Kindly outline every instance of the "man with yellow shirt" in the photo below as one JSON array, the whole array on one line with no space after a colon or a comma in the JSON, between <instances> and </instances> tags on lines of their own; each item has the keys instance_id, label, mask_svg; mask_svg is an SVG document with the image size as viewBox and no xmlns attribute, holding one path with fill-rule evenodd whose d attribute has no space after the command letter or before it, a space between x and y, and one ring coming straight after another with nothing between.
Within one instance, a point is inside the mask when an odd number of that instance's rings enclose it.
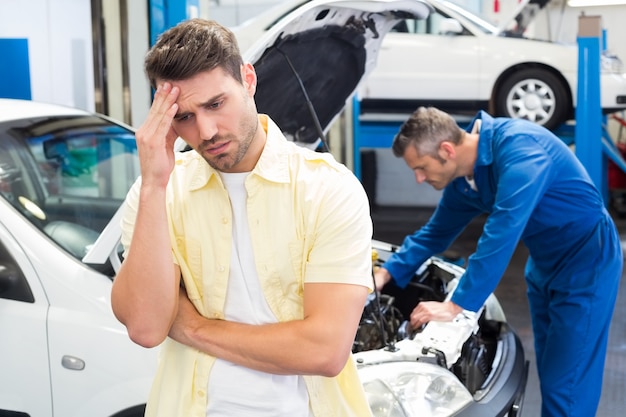
<instances>
[{"instance_id":1,"label":"man with yellow shirt","mask_svg":"<svg viewBox=\"0 0 626 417\"><path fill-rule=\"evenodd\" d=\"M270 118L257 113L254 97L257 79L253 65L243 62L233 33L215 22L192 18L165 32L146 56L145 69L156 92L148 117L136 135L142 175L127 196L122 228L125 259L112 287L112 305L117 318L126 326L132 341L149 348L162 344L161 358L146 412L146 416L182 417L219 416L365 417L371 415L350 352L365 300L373 285L371 274L371 222L366 194L356 177L328 154L312 152L288 141ZM180 136L194 149L188 152L174 153L174 141Z\"/></svg>"}]
</instances>

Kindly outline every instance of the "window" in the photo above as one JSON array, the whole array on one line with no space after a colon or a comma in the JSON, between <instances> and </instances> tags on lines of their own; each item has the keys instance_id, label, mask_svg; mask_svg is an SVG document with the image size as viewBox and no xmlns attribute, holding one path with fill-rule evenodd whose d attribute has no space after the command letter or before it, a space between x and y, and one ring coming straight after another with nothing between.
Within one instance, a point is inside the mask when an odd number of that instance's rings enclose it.
<instances>
[{"instance_id":1,"label":"window","mask_svg":"<svg viewBox=\"0 0 626 417\"><path fill-rule=\"evenodd\" d=\"M39 228L63 248L78 259L82 258L121 205L129 189L139 175L140 171L135 139L133 131L95 115L45 117L0 123L0 196L9 202L29 221Z\"/></svg>"}]
</instances>

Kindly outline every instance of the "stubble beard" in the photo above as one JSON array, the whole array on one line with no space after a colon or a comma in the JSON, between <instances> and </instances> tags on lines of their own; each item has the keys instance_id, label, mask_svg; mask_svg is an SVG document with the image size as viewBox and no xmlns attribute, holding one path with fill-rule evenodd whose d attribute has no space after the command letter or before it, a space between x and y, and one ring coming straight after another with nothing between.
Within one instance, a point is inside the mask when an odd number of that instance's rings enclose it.
<instances>
[{"instance_id":1,"label":"stubble beard","mask_svg":"<svg viewBox=\"0 0 626 417\"><path fill-rule=\"evenodd\" d=\"M200 153L209 165L216 170L223 172L229 171L244 159L255 137L258 126L258 119L256 113L249 115L243 119L240 125L240 139L238 140L237 135L231 134L223 137L216 136L207 142ZM203 151L205 147L214 142L222 142L222 139L229 141L231 146L234 145L234 149L226 153L213 156L207 156Z\"/></svg>"}]
</instances>

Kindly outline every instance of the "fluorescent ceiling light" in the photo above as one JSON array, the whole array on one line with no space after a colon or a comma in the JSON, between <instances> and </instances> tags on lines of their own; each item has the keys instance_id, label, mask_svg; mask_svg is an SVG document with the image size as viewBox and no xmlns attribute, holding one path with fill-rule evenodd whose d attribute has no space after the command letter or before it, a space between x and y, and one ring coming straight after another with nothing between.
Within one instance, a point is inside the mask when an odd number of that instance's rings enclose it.
<instances>
[{"instance_id":1,"label":"fluorescent ceiling light","mask_svg":"<svg viewBox=\"0 0 626 417\"><path fill-rule=\"evenodd\" d=\"M571 7L580 7L601 6L622 5L626 5L626 0L569 0L567 4Z\"/></svg>"}]
</instances>

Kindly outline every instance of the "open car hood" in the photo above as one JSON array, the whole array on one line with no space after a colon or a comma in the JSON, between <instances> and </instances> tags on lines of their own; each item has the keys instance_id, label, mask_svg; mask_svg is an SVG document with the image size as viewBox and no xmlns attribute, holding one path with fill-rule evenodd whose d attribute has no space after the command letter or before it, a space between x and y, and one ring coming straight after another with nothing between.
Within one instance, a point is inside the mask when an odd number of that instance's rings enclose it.
<instances>
[{"instance_id":1,"label":"open car hood","mask_svg":"<svg viewBox=\"0 0 626 417\"><path fill-rule=\"evenodd\" d=\"M309 146L315 146L334 120L342 111L360 83L374 68L382 39L399 20L406 18L425 19L433 9L422 0L370 0L366 1L334 0L315 0L305 4L286 16L246 51L243 59L254 64L258 78L257 91L255 96L258 111L269 115L281 128L288 139Z\"/></svg>"},{"instance_id":2,"label":"open car hood","mask_svg":"<svg viewBox=\"0 0 626 417\"><path fill-rule=\"evenodd\" d=\"M513 13L511 19L503 19L503 23L498 28L498 34L505 36L516 37L522 37L528 26L534 19L537 14L551 1L549 0L522 0Z\"/></svg>"}]
</instances>

